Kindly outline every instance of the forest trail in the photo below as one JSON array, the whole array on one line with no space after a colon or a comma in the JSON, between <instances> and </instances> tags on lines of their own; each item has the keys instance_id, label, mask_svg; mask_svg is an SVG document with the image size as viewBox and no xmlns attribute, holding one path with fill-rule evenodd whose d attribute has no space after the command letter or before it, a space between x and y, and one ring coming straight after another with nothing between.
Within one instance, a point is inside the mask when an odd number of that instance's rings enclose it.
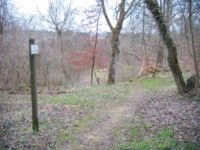
<instances>
[{"instance_id":1,"label":"forest trail","mask_svg":"<svg viewBox=\"0 0 200 150\"><path fill-rule=\"evenodd\" d=\"M115 136L116 138L116 132L123 124L127 124L134 118L135 106L136 102L143 97L146 92L141 86L138 81L138 84L126 83L110 86L102 86L91 88L81 88L70 93L50 96L49 95L45 96L39 95L39 109L40 111L39 115L41 123L40 124L40 128L41 132L37 134L32 134L31 129L31 106L27 99L30 99L25 95L3 95L1 98L1 102L4 108L3 110L4 114L2 122L0 122L5 127L5 133L3 136L6 140L3 144L7 147L17 148L21 146L36 149L40 148L44 149L48 148L53 149L68 150L97 150L109 148L113 145ZM19 134L21 135L19 140L29 140L26 145L16 145L22 141L14 142L17 137L9 135L12 133L11 128L15 128L15 135ZM38 141L38 143L42 141L43 145L32 145L33 141ZM8 125L6 124L8 119L13 123Z\"/></svg>"},{"instance_id":2,"label":"forest trail","mask_svg":"<svg viewBox=\"0 0 200 150\"><path fill-rule=\"evenodd\" d=\"M103 150L107 148L113 144L113 139L115 135L114 134L114 130L120 127L120 125L124 124L134 118L135 108L136 108L136 104L144 95L144 90L140 89L141 90L134 90L131 95L128 96L128 101L125 102L117 106L115 106L106 110L101 110L104 111L105 111L107 116L106 119L99 123L98 126L96 126L91 129L87 132L82 134L81 137L81 142L82 140L80 147L77 149L84 150Z\"/></svg>"},{"instance_id":3,"label":"forest trail","mask_svg":"<svg viewBox=\"0 0 200 150\"><path fill-rule=\"evenodd\" d=\"M199 139L200 123L199 117L200 113L199 101L195 101L181 97L174 92L174 86L168 79L168 75L161 78L149 79L132 83L121 83L111 86L105 85L94 87L82 88L77 89L66 94L45 95L38 95L39 107L40 132L34 134L31 129L31 107L29 95L5 94L0 95L0 110L1 114L0 125L2 131L0 135L0 149L47 149L70 150L118 150L120 146L130 141L130 134L133 129L137 129L139 137L145 137L151 139L152 136L163 131L163 124L174 133L174 137L180 141L194 141L198 144ZM150 147L155 146L155 143L146 143L145 139L140 142ZM156 143L160 142L160 137L155 137ZM146 128L152 128L147 131ZM138 147L134 149L142 149Z\"/></svg>"}]
</instances>

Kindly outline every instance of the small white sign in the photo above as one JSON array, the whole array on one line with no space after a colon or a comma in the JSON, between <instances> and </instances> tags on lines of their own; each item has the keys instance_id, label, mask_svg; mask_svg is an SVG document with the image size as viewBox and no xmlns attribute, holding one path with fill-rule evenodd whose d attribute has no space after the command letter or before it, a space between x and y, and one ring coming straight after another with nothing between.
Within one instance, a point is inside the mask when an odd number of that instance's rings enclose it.
<instances>
[{"instance_id":1,"label":"small white sign","mask_svg":"<svg viewBox=\"0 0 200 150\"><path fill-rule=\"evenodd\" d=\"M31 55L35 55L39 53L38 50L38 46L35 44L31 44Z\"/></svg>"}]
</instances>

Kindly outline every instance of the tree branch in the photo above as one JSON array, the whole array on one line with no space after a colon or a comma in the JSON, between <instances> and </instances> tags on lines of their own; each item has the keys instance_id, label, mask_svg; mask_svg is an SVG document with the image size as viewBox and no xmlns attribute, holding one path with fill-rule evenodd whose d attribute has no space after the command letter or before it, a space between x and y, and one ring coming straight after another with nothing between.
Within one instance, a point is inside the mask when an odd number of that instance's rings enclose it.
<instances>
[{"instance_id":1,"label":"tree branch","mask_svg":"<svg viewBox=\"0 0 200 150\"><path fill-rule=\"evenodd\" d=\"M105 18L108 25L111 30L115 29L114 28L111 23L109 18L107 14L104 2L104 0L100 0L103 12Z\"/></svg>"}]
</instances>

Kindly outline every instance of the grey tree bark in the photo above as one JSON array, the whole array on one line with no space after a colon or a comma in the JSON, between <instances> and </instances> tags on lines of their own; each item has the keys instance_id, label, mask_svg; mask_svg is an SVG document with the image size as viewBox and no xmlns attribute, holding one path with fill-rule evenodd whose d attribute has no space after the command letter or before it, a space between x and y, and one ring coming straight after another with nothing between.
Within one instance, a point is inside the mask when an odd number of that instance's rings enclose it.
<instances>
[{"instance_id":1,"label":"grey tree bark","mask_svg":"<svg viewBox=\"0 0 200 150\"><path fill-rule=\"evenodd\" d=\"M143 63L144 63L144 66L147 66L147 76L148 74L148 67L147 52L146 40L145 35L145 19L146 11L145 2L143 5L143 14L142 25L143 23L142 28L142 43L144 50L144 59L145 59Z\"/></svg>"},{"instance_id":2,"label":"grey tree bark","mask_svg":"<svg viewBox=\"0 0 200 150\"><path fill-rule=\"evenodd\" d=\"M109 69L108 82L108 84L114 84L115 82L116 70L116 66L117 56L118 56L120 52L119 45L120 41L119 40L120 33L122 29L124 21L127 17L133 6L134 2L135 1L132 1L127 9L128 10L125 10L126 0L121 0L118 6L118 12L116 24L117 25L113 26L108 16L106 9L104 0L100 0L103 13L106 21L110 29L112 34L111 37L111 46L112 52L111 61Z\"/></svg>"},{"instance_id":3,"label":"grey tree bark","mask_svg":"<svg viewBox=\"0 0 200 150\"><path fill-rule=\"evenodd\" d=\"M198 59L197 53L195 49L194 40L193 28L192 13L192 0L188 0L189 4L189 24L191 36L192 48L193 53L194 65L195 70L196 74L196 78L197 78L195 87L198 88L199 86L199 82L200 78L199 73L198 62L197 58Z\"/></svg>"},{"instance_id":4,"label":"grey tree bark","mask_svg":"<svg viewBox=\"0 0 200 150\"><path fill-rule=\"evenodd\" d=\"M99 21L101 13L101 10L98 10L97 14L96 25L96 32L95 36L94 49L92 60L91 75L91 87L93 84L93 77L95 72L94 71L95 64L96 54L95 56L98 42L99 30ZM99 80L98 82L97 78L95 73L96 80L98 85L99 85Z\"/></svg>"}]
</instances>

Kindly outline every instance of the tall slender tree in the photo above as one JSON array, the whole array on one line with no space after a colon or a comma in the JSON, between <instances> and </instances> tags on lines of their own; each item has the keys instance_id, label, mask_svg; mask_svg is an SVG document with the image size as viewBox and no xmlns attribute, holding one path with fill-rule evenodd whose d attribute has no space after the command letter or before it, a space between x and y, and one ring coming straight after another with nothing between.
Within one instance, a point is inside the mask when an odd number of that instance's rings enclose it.
<instances>
[{"instance_id":1,"label":"tall slender tree","mask_svg":"<svg viewBox=\"0 0 200 150\"><path fill-rule=\"evenodd\" d=\"M115 83L116 73L116 62L117 57L119 54L120 53L119 44L120 41L119 38L123 25L124 21L129 15L133 7L135 1L132 1L129 5L126 2L126 0L121 0L116 9L116 22L115 26L112 24L107 12L105 5L105 1L104 0L100 0L101 5L104 16L107 23L110 29L112 34L111 37L111 41L112 57L109 69L108 82L108 84L113 84ZM128 5L128 8L126 10L126 5Z\"/></svg>"},{"instance_id":2,"label":"tall slender tree","mask_svg":"<svg viewBox=\"0 0 200 150\"><path fill-rule=\"evenodd\" d=\"M196 79L197 77L196 84L196 89L199 85L199 80L200 78L199 73L198 62L197 53L195 48L194 37L193 28L192 13L192 0L188 0L189 4L189 9L188 7L189 11L189 25L191 36L192 50L193 52L194 66L196 74Z\"/></svg>"},{"instance_id":3,"label":"tall slender tree","mask_svg":"<svg viewBox=\"0 0 200 150\"><path fill-rule=\"evenodd\" d=\"M0 0L0 74L1 76L4 71L3 70L3 63L2 63L5 52L4 50L5 48L4 41L5 37L5 33L6 29L8 26L8 24L12 17L11 12L9 8L9 4L8 0Z\"/></svg>"},{"instance_id":4,"label":"tall slender tree","mask_svg":"<svg viewBox=\"0 0 200 150\"><path fill-rule=\"evenodd\" d=\"M68 4L66 5L65 1L61 0L49 0L48 13L48 14L49 15L45 16L40 13L42 17L42 19L46 21L49 25L51 29L52 29L56 32L57 36L57 41L58 45L57 48L60 54L61 58L60 65L65 78L65 80L68 80L70 78L71 78L66 68L66 64L65 57L64 53L65 53L63 45L63 33L65 29L69 29L71 25L73 18L73 10L71 6L72 6L72 0L70 0Z\"/></svg>"},{"instance_id":5,"label":"tall slender tree","mask_svg":"<svg viewBox=\"0 0 200 150\"><path fill-rule=\"evenodd\" d=\"M8 0L0 0L0 50L2 50L3 35L4 35L5 28L8 22L10 17L10 13L8 9Z\"/></svg>"}]
</instances>

